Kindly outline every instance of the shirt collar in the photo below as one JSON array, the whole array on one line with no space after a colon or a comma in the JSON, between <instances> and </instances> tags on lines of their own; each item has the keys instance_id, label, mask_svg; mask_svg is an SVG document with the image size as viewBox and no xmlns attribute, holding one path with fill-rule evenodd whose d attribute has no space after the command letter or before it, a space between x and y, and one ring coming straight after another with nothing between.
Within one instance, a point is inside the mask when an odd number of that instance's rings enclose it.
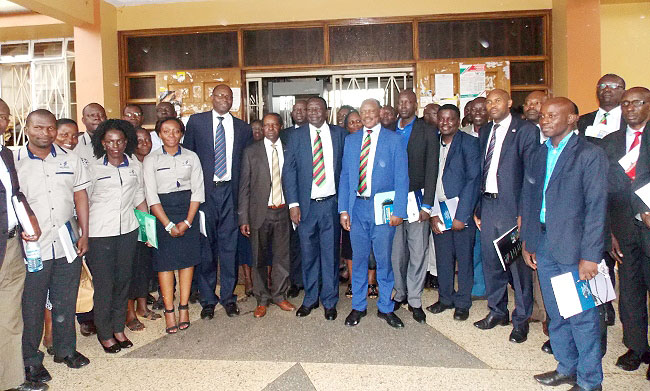
<instances>
[{"instance_id":1,"label":"shirt collar","mask_svg":"<svg viewBox=\"0 0 650 391\"><path fill-rule=\"evenodd\" d=\"M273 144L270 140L265 137L263 140L265 146L271 147L274 145L277 147L280 147L280 149L282 148L282 144L280 139L279 137L275 143L276 144Z\"/></svg>"},{"instance_id":2,"label":"shirt collar","mask_svg":"<svg viewBox=\"0 0 650 391\"><path fill-rule=\"evenodd\" d=\"M28 155L29 158L32 159L38 160L42 160L42 159L32 153L28 147L29 143L24 147L27 149ZM54 148L54 144L52 144L51 147L51 151L50 153L52 157L56 157L57 156L57 152L55 146Z\"/></svg>"},{"instance_id":3,"label":"shirt collar","mask_svg":"<svg viewBox=\"0 0 650 391\"><path fill-rule=\"evenodd\" d=\"M412 125L415 121L417 117L418 116L414 116L413 120L411 121L407 124L402 127L400 127L401 118L398 119L397 124L397 128L402 130Z\"/></svg>"},{"instance_id":4,"label":"shirt collar","mask_svg":"<svg viewBox=\"0 0 650 391\"><path fill-rule=\"evenodd\" d=\"M603 109L599 107L597 114L598 117L598 115L602 117L605 113L608 113L608 117L614 115L618 115L622 113L622 110L620 105L618 106L617 106L608 112Z\"/></svg>"},{"instance_id":5,"label":"shirt collar","mask_svg":"<svg viewBox=\"0 0 650 391\"><path fill-rule=\"evenodd\" d=\"M228 113L222 115L218 113L213 109L212 112L214 120L215 119L219 118L217 117L222 117L225 118L221 121L224 122L232 117L229 111Z\"/></svg>"},{"instance_id":6,"label":"shirt collar","mask_svg":"<svg viewBox=\"0 0 650 391\"><path fill-rule=\"evenodd\" d=\"M173 155L174 157L180 155L181 153L181 148L179 144L177 152ZM162 148L161 146L162 154L167 154L167 153L163 146Z\"/></svg>"},{"instance_id":7,"label":"shirt collar","mask_svg":"<svg viewBox=\"0 0 650 391\"><path fill-rule=\"evenodd\" d=\"M311 124L309 124L310 131L316 132L318 130L322 131L321 132L325 130L329 130L329 126L327 122L324 122L322 126L319 128L318 128Z\"/></svg>"},{"instance_id":8,"label":"shirt collar","mask_svg":"<svg viewBox=\"0 0 650 391\"><path fill-rule=\"evenodd\" d=\"M549 150L555 149L562 150L566 145L571 137L572 137L574 133L575 132L571 131L562 139L558 145L557 149L553 146L551 138L548 138L545 143L545 144Z\"/></svg>"},{"instance_id":9,"label":"shirt collar","mask_svg":"<svg viewBox=\"0 0 650 391\"><path fill-rule=\"evenodd\" d=\"M123 167L128 167L129 165L128 157L125 153L123 156L123 163L117 166L118 168ZM104 155L103 163L106 167L108 164L108 160L107 155Z\"/></svg>"},{"instance_id":10,"label":"shirt collar","mask_svg":"<svg viewBox=\"0 0 650 391\"><path fill-rule=\"evenodd\" d=\"M374 127L370 129L373 132L370 134L376 134L380 131L381 125L380 123L377 123ZM364 126L363 129L363 133L367 133L367 132L369 129L368 128Z\"/></svg>"},{"instance_id":11,"label":"shirt collar","mask_svg":"<svg viewBox=\"0 0 650 391\"><path fill-rule=\"evenodd\" d=\"M501 122L498 122L499 126L503 131L503 129L507 130L507 128L509 128L512 118L512 114L508 114L508 116L504 118ZM493 127L498 123L493 121Z\"/></svg>"}]
</instances>

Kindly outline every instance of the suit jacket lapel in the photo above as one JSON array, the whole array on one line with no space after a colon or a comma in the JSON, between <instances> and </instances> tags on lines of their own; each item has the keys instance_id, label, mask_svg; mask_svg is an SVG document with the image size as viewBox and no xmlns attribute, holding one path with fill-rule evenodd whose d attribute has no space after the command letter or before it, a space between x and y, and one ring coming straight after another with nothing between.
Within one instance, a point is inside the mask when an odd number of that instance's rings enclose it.
<instances>
[{"instance_id":1,"label":"suit jacket lapel","mask_svg":"<svg viewBox=\"0 0 650 391\"><path fill-rule=\"evenodd\" d=\"M572 158L574 154L572 150L577 147L578 139L577 135L572 135L567 144L560 155L557 161L550 178L547 188L551 186L562 170L568 160Z\"/></svg>"},{"instance_id":2,"label":"suit jacket lapel","mask_svg":"<svg viewBox=\"0 0 650 391\"><path fill-rule=\"evenodd\" d=\"M336 173L337 166L336 168L336 162L342 161L341 160L341 156L339 156L339 150L340 152L339 143L339 138L334 136L336 135L334 134L339 135L333 131L333 125L328 125L330 129L330 138L332 143L333 155L333 165L334 165L333 169Z\"/></svg>"},{"instance_id":3,"label":"suit jacket lapel","mask_svg":"<svg viewBox=\"0 0 650 391\"><path fill-rule=\"evenodd\" d=\"M270 188L272 184L272 178L270 172L270 165L266 151L266 147L263 140L258 146L258 150L255 154L258 156L259 162L260 167L259 168L262 172L263 177L265 178L265 182L268 183L268 187Z\"/></svg>"},{"instance_id":4,"label":"suit jacket lapel","mask_svg":"<svg viewBox=\"0 0 650 391\"><path fill-rule=\"evenodd\" d=\"M445 160L445 164L443 174L444 176L444 171L446 171L452 156L462 147L458 145L462 142L461 130L457 130L459 131L455 134L451 144Z\"/></svg>"},{"instance_id":5,"label":"suit jacket lapel","mask_svg":"<svg viewBox=\"0 0 650 391\"><path fill-rule=\"evenodd\" d=\"M503 161L503 157L506 152L512 145L514 140L513 140L516 134L519 123L513 116L511 122L506 134L501 148L499 162Z\"/></svg>"}]
</instances>

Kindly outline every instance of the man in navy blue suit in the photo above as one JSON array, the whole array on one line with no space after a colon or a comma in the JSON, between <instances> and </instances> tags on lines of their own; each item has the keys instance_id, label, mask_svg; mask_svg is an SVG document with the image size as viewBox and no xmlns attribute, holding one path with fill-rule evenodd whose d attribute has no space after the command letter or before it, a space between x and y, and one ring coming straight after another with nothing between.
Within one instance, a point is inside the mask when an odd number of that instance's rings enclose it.
<instances>
[{"instance_id":1,"label":"man in navy blue suit","mask_svg":"<svg viewBox=\"0 0 650 391\"><path fill-rule=\"evenodd\" d=\"M302 304L295 314L299 317L306 317L322 302L326 320L333 320L337 318L339 249L340 233L336 195L341 169L341 162L346 131L341 127L326 124L327 106L323 98L315 97L308 100L307 107L308 124L292 131L288 141L287 154L283 169L283 184L292 222L297 226L300 242L305 295Z\"/></svg>"},{"instance_id":2,"label":"man in navy blue suit","mask_svg":"<svg viewBox=\"0 0 650 391\"><path fill-rule=\"evenodd\" d=\"M245 147L252 143L252 131L250 126L229 113L233 100L232 90L226 84L216 85L212 92L213 110L192 115L188 121L183 146L197 153L200 160L204 176L205 190L205 200L200 209L205 215L207 239L202 237L202 259L198 269L198 278L202 319L213 319L215 305L219 302L223 305L229 317L239 315L239 310L236 303L236 297L233 293L237 282L237 266L236 257L238 225L237 220L237 199L241 159ZM221 299L215 294L217 267L218 262L220 266Z\"/></svg>"},{"instance_id":3,"label":"man in navy blue suit","mask_svg":"<svg viewBox=\"0 0 650 391\"><path fill-rule=\"evenodd\" d=\"M532 123L510 115L512 101L506 91L495 89L487 95L486 104L491 121L480 129L481 160L477 163L481 166L481 181L479 201L475 215L475 221L480 231L484 273L490 313L483 319L473 324L478 328L484 330L509 323L507 286L511 276L515 292L515 308L512 315L513 329L509 338L510 342L520 343L526 341L529 328L528 321L532 312L532 270L522 262L516 261L508 266L508 270L504 271L493 244L493 241L517 225L521 207L520 198L524 172L524 163L534 147L539 147L537 129Z\"/></svg>"},{"instance_id":4,"label":"man in navy blue suit","mask_svg":"<svg viewBox=\"0 0 650 391\"><path fill-rule=\"evenodd\" d=\"M534 376L536 380L543 385L552 386L563 384L574 384L573 390L600 390L603 377L601 360L600 321L598 309L592 308L566 319L561 316L551 282L551 278L569 272L577 273L580 280L590 280L599 273L598 266L602 259L604 242L608 179L608 162L605 151L573 133L577 126L578 117L573 102L566 98L552 98L542 105L540 123L541 129L549 139L530 155L530 164L527 168L522 192L523 208L521 232L524 260L529 267L538 271L542 293L549 320L549 333L553 352L558 363L557 370Z\"/></svg>"},{"instance_id":5,"label":"man in navy blue suit","mask_svg":"<svg viewBox=\"0 0 650 391\"><path fill-rule=\"evenodd\" d=\"M352 309L344 324L354 327L367 312L367 304L366 295L368 287L367 268L371 248L374 253L377 264L377 279L379 287L378 308L377 315L393 327L401 329L404 325L394 312L394 303L391 297L394 283L391 254L395 229L407 217L406 210L409 185L408 170L408 160L401 136L382 127L379 122L380 104L372 98L363 102L360 108L363 130L350 135L346 140L339 189L339 209L341 226L350 232L351 243L353 251L353 268L351 277L353 294ZM374 198L377 193L394 191L393 206L393 213L388 224L376 225L375 220Z\"/></svg>"},{"instance_id":6,"label":"man in navy blue suit","mask_svg":"<svg viewBox=\"0 0 650 391\"><path fill-rule=\"evenodd\" d=\"M480 166L476 163L480 160L479 143L477 138L459 130L460 122L460 111L455 105L447 104L440 108L437 114L440 136L440 158L435 202L442 202L458 197L458 204L450 230L441 230L442 220L436 215L431 218L431 226L435 235L436 257L439 286L439 301L426 309L435 314L451 308L455 308L454 319L463 321L468 318L471 305L471 293L473 285L473 251L476 227L472 217L477 200L480 183ZM458 268L458 291L454 292L454 282L457 262Z\"/></svg>"}]
</instances>

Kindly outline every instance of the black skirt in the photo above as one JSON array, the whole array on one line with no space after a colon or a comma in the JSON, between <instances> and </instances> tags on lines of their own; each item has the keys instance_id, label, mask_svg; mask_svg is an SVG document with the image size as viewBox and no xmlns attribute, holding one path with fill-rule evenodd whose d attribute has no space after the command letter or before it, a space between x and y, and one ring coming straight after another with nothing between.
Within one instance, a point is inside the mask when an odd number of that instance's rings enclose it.
<instances>
[{"instance_id":1,"label":"black skirt","mask_svg":"<svg viewBox=\"0 0 650 391\"><path fill-rule=\"evenodd\" d=\"M192 227L188 229L182 237L173 238L166 230L164 226L157 220L157 227L158 249L154 249L153 254L153 265L154 271L158 272L178 270L194 266L200 263L199 223L198 218L195 218ZM186 219L190 204L191 196L191 191L187 190L165 194L159 194L161 205L170 221L177 223L181 222Z\"/></svg>"}]
</instances>

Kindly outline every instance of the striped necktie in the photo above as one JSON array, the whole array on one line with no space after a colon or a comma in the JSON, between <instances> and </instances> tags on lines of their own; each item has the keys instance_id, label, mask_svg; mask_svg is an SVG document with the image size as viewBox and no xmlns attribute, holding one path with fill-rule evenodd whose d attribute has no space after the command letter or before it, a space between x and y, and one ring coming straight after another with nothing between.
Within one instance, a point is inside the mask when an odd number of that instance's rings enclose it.
<instances>
[{"instance_id":1,"label":"striped necktie","mask_svg":"<svg viewBox=\"0 0 650 391\"><path fill-rule=\"evenodd\" d=\"M607 125L607 116L611 113L607 112L605 113L604 113L602 118L600 122L600 124Z\"/></svg>"},{"instance_id":2,"label":"striped necktie","mask_svg":"<svg viewBox=\"0 0 650 391\"><path fill-rule=\"evenodd\" d=\"M495 147L497 130L500 125L501 124L495 123L493 128L488 147L485 157L483 169L483 174L481 192L485 192L487 179L488 174Z\"/></svg>"},{"instance_id":3,"label":"striped necktie","mask_svg":"<svg viewBox=\"0 0 650 391\"><path fill-rule=\"evenodd\" d=\"M276 144L272 144L273 151L272 154L272 202L273 206L280 206L282 203L282 194L281 177L279 165L279 159Z\"/></svg>"},{"instance_id":4,"label":"striped necktie","mask_svg":"<svg viewBox=\"0 0 650 391\"><path fill-rule=\"evenodd\" d=\"M367 189L367 183L366 179L368 162L370 150L371 142L371 137L372 129L367 129L367 135L365 136L361 150L360 159L359 175L358 194L362 196Z\"/></svg>"},{"instance_id":5,"label":"striped necktie","mask_svg":"<svg viewBox=\"0 0 650 391\"><path fill-rule=\"evenodd\" d=\"M216 176L220 179L226 175L227 171L226 144L225 134L225 130L223 125L223 121L224 117L218 117L219 122L215 134L214 157L215 159L214 172Z\"/></svg>"},{"instance_id":6,"label":"striped necktie","mask_svg":"<svg viewBox=\"0 0 650 391\"><path fill-rule=\"evenodd\" d=\"M638 131L633 133L636 135L630 147L628 152L632 151L632 150L640 144L640 140L643 133L644 132ZM631 180L635 180L636 168L636 161L626 172L626 173Z\"/></svg>"},{"instance_id":7,"label":"striped necktie","mask_svg":"<svg viewBox=\"0 0 650 391\"><path fill-rule=\"evenodd\" d=\"M312 167L313 181L317 186L321 187L326 179L325 171L323 150L322 143L320 135L321 130L317 128L316 132L316 136L313 143L313 163Z\"/></svg>"}]
</instances>

